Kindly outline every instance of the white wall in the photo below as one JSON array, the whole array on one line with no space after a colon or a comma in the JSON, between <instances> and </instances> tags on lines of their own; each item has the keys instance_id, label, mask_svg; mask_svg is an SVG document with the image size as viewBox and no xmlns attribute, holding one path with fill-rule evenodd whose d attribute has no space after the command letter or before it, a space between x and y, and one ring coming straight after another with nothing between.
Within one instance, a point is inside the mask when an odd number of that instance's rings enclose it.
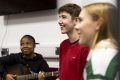
<instances>
[{"instance_id":1,"label":"white wall","mask_svg":"<svg viewBox=\"0 0 120 80\"><path fill-rule=\"evenodd\" d=\"M7 47L16 49L17 47L19 48L19 41L21 37L25 34L29 34L34 36L36 40L36 42L40 43L40 46L44 46L48 47L51 46L49 47L55 46L53 47L59 46L59 44L63 38L63 35L61 35L58 23L57 22L57 18L56 11L54 10L49 10L47 11L36 12L32 13L18 14L6 16L8 18L5 20L7 23L8 24L4 26L6 29L7 27L7 29L3 44L2 43L2 47ZM11 51L9 52L15 52L13 51L9 50ZM18 49L16 50L15 51L19 50Z\"/></svg>"},{"instance_id":2,"label":"white wall","mask_svg":"<svg viewBox=\"0 0 120 80\"><path fill-rule=\"evenodd\" d=\"M10 53L18 52L20 51L19 46L19 42L21 37L26 34L29 34L34 36L37 42L41 44L37 46L36 51L37 52L41 53L44 57L52 57L57 58L58 56L59 55L55 55L55 47L59 46L60 42L66 38L68 36L61 34L59 26L57 20L57 11L55 10L47 10L45 11L34 12L28 13L17 14L5 16L0 16L0 44L1 48L9 48ZM63 5L67 3L75 3L81 6L85 5L89 3L99 1L99 2L104 1L102 0L83 0L57 0L57 8L58 8ZM48 61L50 67L58 67L58 60L54 61ZM114 0L104 0L105 1L109 2L114 3Z\"/></svg>"},{"instance_id":3,"label":"white wall","mask_svg":"<svg viewBox=\"0 0 120 80\"><path fill-rule=\"evenodd\" d=\"M58 55L55 55L55 47L59 46L60 42L67 36L65 35L61 35L61 34L57 20L57 15L56 10L46 10L48 11L32 12L33 13L18 14L6 16L5 17L1 16L0 21L1 25L0 23L0 31L1 35L0 33L1 38L0 39L0 43L2 48L9 48L9 52L11 53L15 53L20 51L19 47L19 42L22 36L26 34L29 34L34 36L36 40L36 42L40 43L40 45L37 45L36 52L40 53L45 57L58 57ZM58 67L58 60L57 62L53 62L57 64L54 65L56 67ZM53 66L53 64L53 63L52 61L48 63L52 64L49 66Z\"/></svg>"},{"instance_id":4,"label":"white wall","mask_svg":"<svg viewBox=\"0 0 120 80\"><path fill-rule=\"evenodd\" d=\"M4 37L2 36L5 36L6 30L5 25L4 16L0 16L0 50L2 46L2 44L4 41ZM0 55L1 57L1 53Z\"/></svg>"}]
</instances>

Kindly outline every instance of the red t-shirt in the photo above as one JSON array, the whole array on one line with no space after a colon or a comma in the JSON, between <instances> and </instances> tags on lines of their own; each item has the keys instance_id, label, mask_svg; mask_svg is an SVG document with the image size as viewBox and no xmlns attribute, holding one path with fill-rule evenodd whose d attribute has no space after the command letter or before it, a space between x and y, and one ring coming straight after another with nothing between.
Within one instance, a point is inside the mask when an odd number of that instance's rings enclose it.
<instances>
[{"instance_id":1,"label":"red t-shirt","mask_svg":"<svg viewBox=\"0 0 120 80\"><path fill-rule=\"evenodd\" d=\"M85 46L79 44L78 41L72 44L70 43L68 39L66 40L65 40L61 43L60 48L60 78L59 76L60 80L83 80L83 74L84 68L86 64L86 60L89 52L89 48Z\"/></svg>"}]
</instances>

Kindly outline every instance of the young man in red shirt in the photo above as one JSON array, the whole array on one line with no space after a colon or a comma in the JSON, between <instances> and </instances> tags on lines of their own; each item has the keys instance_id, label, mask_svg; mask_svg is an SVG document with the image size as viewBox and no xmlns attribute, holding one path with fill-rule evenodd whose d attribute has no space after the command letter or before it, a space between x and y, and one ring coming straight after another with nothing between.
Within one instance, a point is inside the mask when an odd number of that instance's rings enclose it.
<instances>
[{"instance_id":1,"label":"young man in red shirt","mask_svg":"<svg viewBox=\"0 0 120 80\"><path fill-rule=\"evenodd\" d=\"M62 35L63 34L67 34L68 38L69 39L64 40L60 45L60 74L59 79L62 80L83 80L83 74L84 68L86 64L86 59L88 55L89 51L89 48L83 45L81 45L77 42L79 42L79 36L76 31L74 27L76 24L76 20L79 15L79 14L81 10L80 6L79 6L75 4L69 3L70 4L66 4L59 8L58 12L59 16L59 23Z\"/></svg>"}]
</instances>

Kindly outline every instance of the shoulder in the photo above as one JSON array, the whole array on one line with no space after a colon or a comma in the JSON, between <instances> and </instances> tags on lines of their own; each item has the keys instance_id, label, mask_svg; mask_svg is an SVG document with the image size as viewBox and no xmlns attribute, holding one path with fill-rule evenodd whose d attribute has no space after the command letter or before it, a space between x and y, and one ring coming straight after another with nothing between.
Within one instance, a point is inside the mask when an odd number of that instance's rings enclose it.
<instances>
[{"instance_id":1,"label":"shoulder","mask_svg":"<svg viewBox=\"0 0 120 80\"><path fill-rule=\"evenodd\" d=\"M92 59L100 61L104 61L105 62L112 59L114 57L115 57L116 54L117 56L118 50L117 48L111 41L107 40L103 40L99 42L95 48L96 49L92 49L91 51L92 55Z\"/></svg>"},{"instance_id":2,"label":"shoulder","mask_svg":"<svg viewBox=\"0 0 120 80\"><path fill-rule=\"evenodd\" d=\"M96 48L92 49L93 56L94 55L100 55L105 58L105 57L110 56L115 56L118 52L117 46L109 39L105 39L107 40L103 40L98 43L95 47ZM102 57L102 59L103 59L103 58Z\"/></svg>"},{"instance_id":3,"label":"shoulder","mask_svg":"<svg viewBox=\"0 0 120 80\"><path fill-rule=\"evenodd\" d=\"M21 53L12 53L9 55L5 57L17 57L21 56Z\"/></svg>"},{"instance_id":4,"label":"shoulder","mask_svg":"<svg viewBox=\"0 0 120 80\"><path fill-rule=\"evenodd\" d=\"M66 39L62 41L61 44L61 45L64 44L69 43L69 39Z\"/></svg>"},{"instance_id":5,"label":"shoulder","mask_svg":"<svg viewBox=\"0 0 120 80\"><path fill-rule=\"evenodd\" d=\"M95 47L96 48L112 48L117 49L117 46L109 39L104 39L106 40L102 40L98 43L97 44Z\"/></svg>"},{"instance_id":6,"label":"shoulder","mask_svg":"<svg viewBox=\"0 0 120 80\"><path fill-rule=\"evenodd\" d=\"M36 54L36 58L41 59L43 59L43 56L39 53L34 53Z\"/></svg>"},{"instance_id":7,"label":"shoulder","mask_svg":"<svg viewBox=\"0 0 120 80\"><path fill-rule=\"evenodd\" d=\"M81 54L83 58L84 57L88 55L90 50L90 48L88 46L79 44L78 42L77 45L74 47L76 48L75 51L79 51L80 52L80 56Z\"/></svg>"},{"instance_id":8,"label":"shoulder","mask_svg":"<svg viewBox=\"0 0 120 80\"><path fill-rule=\"evenodd\" d=\"M82 45L78 43L78 47L82 50L88 50L89 52L90 48L88 46L84 45Z\"/></svg>"},{"instance_id":9,"label":"shoulder","mask_svg":"<svg viewBox=\"0 0 120 80\"><path fill-rule=\"evenodd\" d=\"M65 40L61 42L60 47L60 48L64 48L70 46L70 44L69 39L65 39Z\"/></svg>"},{"instance_id":10,"label":"shoulder","mask_svg":"<svg viewBox=\"0 0 120 80\"><path fill-rule=\"evenodd\" d=\"M95 49L92 49L91 52L92 53L92 58L97 59L97 60L101 60L102 61L103 60L103 61L108 61L106 59L112 59L115 55L117 55L118 51L117 47L110 40L107 39L107 40L103 40L99 42L99 43L96 45ZM101 60L101 59L103 59ZM100 57L101 57L101 58ZM100 59L99 58L100 58Z\"/></svg>"}]
</instances>

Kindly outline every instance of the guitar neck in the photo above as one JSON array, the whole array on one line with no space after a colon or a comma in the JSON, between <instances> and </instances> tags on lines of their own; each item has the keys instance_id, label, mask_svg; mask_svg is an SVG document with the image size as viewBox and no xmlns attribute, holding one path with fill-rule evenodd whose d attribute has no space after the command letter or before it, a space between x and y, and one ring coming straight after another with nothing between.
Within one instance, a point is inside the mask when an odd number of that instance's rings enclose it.
<instances>
[{"instance_id":1,"label":"guitar neck","mask_svg":"<svg viewBox=\"0 0 120 80\"><path fill-rule=\"evenodd\" d=\"M17 75L15 78L15 80L25 80L34 79L38 78L38 74L36 73L31 73L33 74L23 75Z\"/></svg>"},{"instance_id":2,"label":"guitar neck","mask_svg":"<svg viewBox=\"0 0 120 80\"><path fill-rule=\"evenodd\" d=\"M23 75L19 75L15 77L15 80L23 80L36 79L38 78L38 73L31 73L33 74ZM45 77L56 76L60 75L58 73L58 71L53 71L55 72L47 72L43 73L45 74Z\"/></svg>"},{"instance_id":3,"label":"guitar neck","mask_svg":"<svg viewBox=\"0 0 120 80\"><path fill-rule=\"evenodd\" d=\"M45 77L56 76L56 77L59 76L59 72L58 71L55 71L51 72L45 72Z\"/></svg>"}]
</instances>

